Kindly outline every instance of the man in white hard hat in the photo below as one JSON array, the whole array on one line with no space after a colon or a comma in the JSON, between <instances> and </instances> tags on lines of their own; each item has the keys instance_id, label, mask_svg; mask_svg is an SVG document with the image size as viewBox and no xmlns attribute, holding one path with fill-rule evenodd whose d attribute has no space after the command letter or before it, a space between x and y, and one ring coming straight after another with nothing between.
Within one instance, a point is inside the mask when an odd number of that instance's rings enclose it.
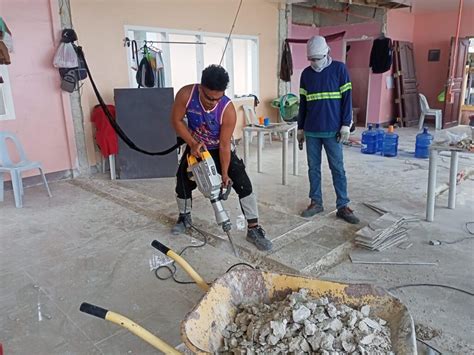
<instances>
[{"instance_id":1,"label":"man in white hard hat","mask_svg":"<svg viewBox=\"0 0 474 355\"><path fill-rule=\"evenodd\" d=\"M298 120L298 140L301 146L306 140L307 155L309 170L310 191L309 196L311 201L307 209L302 212L302 217L311 217L324 211L321 187L321 154L323 146L326 153L337 198L336 204L338 217L352 224L358 224L359 220L348 206L350 201L347 194L347 181L344 168L342 143L347 142L349 138L352 121L352 85L345 64L333 60L329 55L329 48L324 37L320 36L314 36L307 42L307 57L311 65L304 69L301 75L300 84L300 104Z\"/></svg>"}]
</instances>

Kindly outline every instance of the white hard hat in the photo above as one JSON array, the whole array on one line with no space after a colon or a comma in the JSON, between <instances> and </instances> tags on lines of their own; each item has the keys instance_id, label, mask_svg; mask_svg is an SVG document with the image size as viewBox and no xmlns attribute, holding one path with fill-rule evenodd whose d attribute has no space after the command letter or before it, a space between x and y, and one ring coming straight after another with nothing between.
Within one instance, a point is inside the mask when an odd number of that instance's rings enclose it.
<instances>
[{"instance_id":1,"label":"white hard hat","mask_svg":"<svg viewBox=\"0 0 474 355\"><path fill-rule=\"evenodd\" d=\"M307 45L307 57L309 58L327 55L329 51L329 48L324 37L322 36L313 36L308 40Z\"/></svg>"}]
</instances>

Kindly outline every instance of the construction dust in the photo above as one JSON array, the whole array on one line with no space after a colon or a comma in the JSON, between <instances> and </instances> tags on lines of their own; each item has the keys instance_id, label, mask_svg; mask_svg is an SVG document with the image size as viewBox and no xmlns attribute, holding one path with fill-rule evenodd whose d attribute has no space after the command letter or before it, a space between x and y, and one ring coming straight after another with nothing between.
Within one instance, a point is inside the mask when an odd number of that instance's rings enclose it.
<instances>
[{"instance_id":1,"label":"construction dust","mask_svg":"<svg viewBox=\"0 0 474 355\"><path fill-rule=\"evenodd\" d=\"M286 353L299 354L311 353L316 354L355 354L359 355L394 354L391 349L390 331L385 320L370 315L370 306L364 305L358 310L343 304L332 303L325 297L317 299L311 298L306 289L302 289L287 296L284 300L268 304L243 305L239 309L234 320L223 330L224 344L218 353L235 354L282 354Z\"/></svg>"}]
</instances>

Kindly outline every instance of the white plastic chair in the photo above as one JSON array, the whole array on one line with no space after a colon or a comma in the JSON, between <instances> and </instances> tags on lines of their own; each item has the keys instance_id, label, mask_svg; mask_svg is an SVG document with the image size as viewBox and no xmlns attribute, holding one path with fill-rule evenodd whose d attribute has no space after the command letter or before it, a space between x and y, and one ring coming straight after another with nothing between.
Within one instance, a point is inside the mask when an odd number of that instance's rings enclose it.
<instances>
[{"instance_id":1,"label":"white plastic chair","mask_svg":"<svg viewBox=\"0 0 474 355\"><path fill-rule=\"evenodd\" d=\"M253 124L259 124L255 111L253 107L248 105L242 105L243 108L246 120L246 124L249 126ZM272 135L270 131L269 132L265 132L264 135L268 135L270 144L272 144ZM251 143L253 140L254 135L251 136L251 137Z\"/></svg>"},{"instance_id":2,"label":"white plastic chair","mask_svg":"<svg viewBox=\"0 0 474 355\"><path fill-rule=\"evenodd\" d=\"M7 132L0 132L0 201L3 201L4 197L4 173L10 173L13 188L16 208L22 208L22 197L24 194L21 172L33 169L38 169L41 175L49 196L52 197L46 178L43 172L41 163L39 162L29 161L26 156L20 142L15 134ZM8 139L12 141L20 158L19 162L14 163L11 158L8 150L7 143Z\"/></svg>"},{"instance_id":3,"label":"white plastic chair","mask_svg":"<svg viewBox=\"0 0 474 355\"><path fill-rule=\"evenodd\" d=\"M419 93L420 104L421 112L419 122L419 130L422 130L424 123L425 116L434 116L435 118L435 129L437 130L441 129L442 125L442 110L438 109L431 109L426 98L423 94Z\"/></svg>"}]
</instances>

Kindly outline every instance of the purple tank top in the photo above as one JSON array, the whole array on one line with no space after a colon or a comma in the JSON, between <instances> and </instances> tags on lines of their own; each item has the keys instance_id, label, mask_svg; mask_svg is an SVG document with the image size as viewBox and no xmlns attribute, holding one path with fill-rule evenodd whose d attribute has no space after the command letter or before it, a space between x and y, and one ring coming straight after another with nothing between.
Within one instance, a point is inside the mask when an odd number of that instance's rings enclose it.
<instances>
[{"instance_id":1,"label":"purple tank top","mask_svg":"<svg viewBox=\"0 0 474 355\"><path fill-rule=\"evenodd\" d=\"M220 131L223 114L227 106L232 101L227 96L223 96L212 110L206 111L201 104L199 96L198 84L194 84L190 97L186 106L186 115L188 122L188 128L190 129L191 133L195 139L205 144L208 149L215 149L219 147Z\"/></svg>"}]
</instances>

